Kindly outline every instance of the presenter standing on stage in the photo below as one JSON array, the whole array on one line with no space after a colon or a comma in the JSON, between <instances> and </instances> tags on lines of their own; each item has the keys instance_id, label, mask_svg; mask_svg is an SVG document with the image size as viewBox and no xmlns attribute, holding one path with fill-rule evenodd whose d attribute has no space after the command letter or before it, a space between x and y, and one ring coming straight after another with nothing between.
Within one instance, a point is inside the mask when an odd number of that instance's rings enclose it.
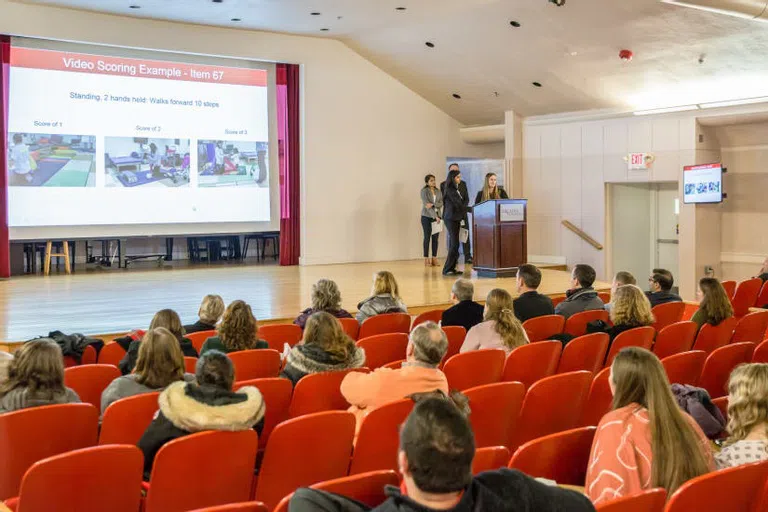
<instances>
[{"instance_id":1,"label":"presenter standing on stage","mask_svg":"<svg viewBox=\"0 0 768 512\"><path fill-rule=\"evenodd\" d=\"M475 204L494 199L508 199L508 196L505 190L501 187L497 185L497 175L494 173L487 173L485 177L484 185L481 191L478 192L476 197Z\"/></svg>"},{"instance_id":2,"label":"presenter standing on stage","mask_svg":"<svg viewBox=\"0 0 768 512\"><path fill-rule=\"evenodd\" d=\"M464 264L471 264L473 261L470 241L469 238L463 244ZM466 182L462 180L459 185L459 192L464 197L469 198ZM459 165L456 163L451 163L448 168L449 172L454 170L458 172L460 171ZM469 230L468 215L467 216L468 208L462 220L464 223L463 227ZM447 180L441 183L440 188L443 193L445 197L445 187L449 180Z\"/></svg>"},{"instance_id":3,"label":"presenter standing on stage","mask_svg":"<svg viewBox=\"0 0 768 512\"><path fill-rule=\"evenodd\" d=\"M457 170L453 170L449 172L447 181L445 185L443 218L448 234L448 241L449 249L447 258L442 272L444 276L455 276L461 274L456 267L458 262L459 240L459 234L462 222L466 215L469 199L466 192L462 192L461 181L461 173Z\"/></svg>"},{"instance_id":4,"label":"presenter standing on stage","mask_svg":"<svg viewBox=\"0 0 768 512\"><path fill-rule=\"evenodd\" d=\"M443 195L436 185L436 180L434 175L428 174L425 178L425 185L421 190L422 209L421 214L421 222L423 230L423 254L425 261L425 266L438 266L437 254L438 248L439 232L433 234L432 223L441 221L443 206ZM432 247L432 256L430 260L429 253L430 239Z\"/></svg>"}]
</instances>

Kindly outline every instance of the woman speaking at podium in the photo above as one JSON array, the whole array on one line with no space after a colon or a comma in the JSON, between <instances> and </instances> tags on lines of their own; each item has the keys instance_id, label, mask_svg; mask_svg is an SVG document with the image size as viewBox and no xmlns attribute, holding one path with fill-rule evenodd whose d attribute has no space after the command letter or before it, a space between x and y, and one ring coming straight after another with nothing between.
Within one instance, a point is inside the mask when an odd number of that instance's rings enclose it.
<instances>
[{"instance_id":1,"label":"woman speaking at podium","mask_svg":"<svg viewBox=\"0 0 768 512\"><path fill-rule=\"evenodd\" d=\"M481 191L478 192L476 197L475 204L476 204L493 199L508 199L508 196L505 190L501 187L497 185L497 175L494 173L489 173L485 175L484 185Z\"/></svg>"},{"instance_id":2,"label":"woman speaking at podium","mask_svg":"<svg viewBox=\"0 0 768 512\"><path fill-rule=\"evenodd\" d=\"M459 184L461 181L461 175L459 170L450 170L446 184L443 201L444 205L443 217L448 234L448 243L449 249L447 258L442 273L445 276L454 276L462 274L457 269L459 245L459 234L462 221L466 214L469 201L468 197L460 191Z\"/></svg>"}]
</instances>

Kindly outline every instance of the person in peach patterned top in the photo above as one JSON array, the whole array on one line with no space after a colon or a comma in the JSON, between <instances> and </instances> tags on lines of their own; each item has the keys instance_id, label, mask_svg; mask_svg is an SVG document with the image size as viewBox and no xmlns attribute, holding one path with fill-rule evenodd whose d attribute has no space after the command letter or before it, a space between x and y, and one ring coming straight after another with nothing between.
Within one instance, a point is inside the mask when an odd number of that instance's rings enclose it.
<instances>
[{"instance_id":1,"label":"person in peach patterned top","mask_svg":"<svg viewBox=\"0 0 768 512\"><path fill-rule=\"evenodd\" d=\"M586 495L597 505L622 497L630 496L651 488L664 487L670 495L685 482L715 469L713 456L708 440L693 418L679 408L670 390L670 386L661 363L653 353L638 347L628 347L619 352L611 367L610 384L613 395L613 410L604 416L598 425L590 456L585 488Z\"/></svg>"}]
</instances>

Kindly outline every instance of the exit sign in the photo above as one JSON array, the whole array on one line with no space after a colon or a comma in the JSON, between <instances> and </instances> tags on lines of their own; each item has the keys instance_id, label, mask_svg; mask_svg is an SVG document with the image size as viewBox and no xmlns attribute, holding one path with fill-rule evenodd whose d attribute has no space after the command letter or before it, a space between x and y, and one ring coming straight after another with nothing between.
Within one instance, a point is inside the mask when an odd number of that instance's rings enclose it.
<instances>
[{"instance_id":1,"label":"exit sign","mask_svg":"<svg viewBox=\"0 0 768 512\"><path fill-rule=\"evenodd\" d=\"M628 170L649 170L654 160L654 156L648 153L630 153L627 158L628 166Z\"/></svg>"}]
</instances>

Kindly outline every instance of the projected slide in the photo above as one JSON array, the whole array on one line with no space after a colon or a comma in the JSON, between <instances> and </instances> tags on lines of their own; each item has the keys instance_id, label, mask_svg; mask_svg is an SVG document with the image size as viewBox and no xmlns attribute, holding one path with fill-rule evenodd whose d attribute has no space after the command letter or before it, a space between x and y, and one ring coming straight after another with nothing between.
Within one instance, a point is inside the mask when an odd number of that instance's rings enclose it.
<instances>
[{"instance_id":1,"label":"projected slide","mask_svg":"<svg viewBox=\"0 0 768 512\"><path fill-rule=\"evenodd\" d=\"M8 160L9 164L9 226L55 226L237 222L270 221L269 158L269 129L267 71L259 69L196 64L14 47L11 52ZM56 204L57 208L41 207Z\"/></svg>"}]
</instances>

